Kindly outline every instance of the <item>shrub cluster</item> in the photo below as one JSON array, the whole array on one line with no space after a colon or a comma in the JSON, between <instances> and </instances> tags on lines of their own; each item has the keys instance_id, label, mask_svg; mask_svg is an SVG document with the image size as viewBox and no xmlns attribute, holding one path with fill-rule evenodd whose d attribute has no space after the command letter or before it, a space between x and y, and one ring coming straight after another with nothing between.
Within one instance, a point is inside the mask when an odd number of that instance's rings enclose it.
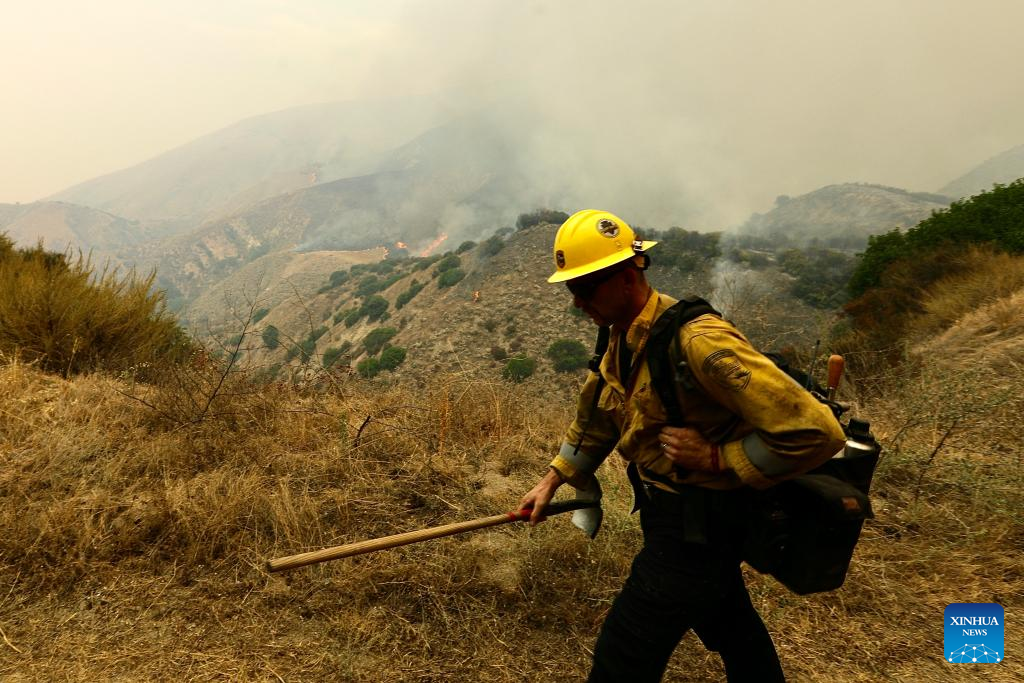
<instances>
[{"instance_id":1,"label":"shrub cluster","mask_svg":"<svg viewBox=\"0 0 1024 683\"><path fill-rule=\"evenodd\" d=\"M359 317L366 316L370 322L374 322L383 319L389 305L388 301L379 295L372 295L366 299L360 308L358 309Z\"/></svg>"},{"instance_id":2,"label":"shrub cluster","mask_svg":"<svg viewBox=\"0 0 1024 683\"><path fill-rule=\"evenodd\" d=\"M522 230L543 223L559 225L569 218L569 214L560 211L549 209L538 209L532 212L520 214L516 221L516 226L517 230Z\"/></svg>"},{"instance_id":3,"label":"shrub cluster","mask_svg":"<svg viewBox=\"0 0 1024 683\"><path fill-rule=\"evenodd\" d=\"M155 276L140 277L132 270L122 274L115 269L96 272L88 258L48 252L40 246L30 249L17 249L5 235L0 234L0 351L8 355L20 354L25 360L39 363L44 370L68 375L101 369L120 370L159 359L183 354L189 345L185 334L167 310L163 292L153 289Z\"/></svg>"},{"instance_id":4,"label":"shrub cluster","mask_svg":"<svg viewBox=\"0 0 1024 683\"><path fill-rule=\"evenodd\" d=\"M553 342L548 348L546 352L547 357L552 361L555 370L561 372L570 372L587 366L590 356L585 346L577 340L565 339L560 339Z\"/></svg>"},{"instance_id":5,"label":"shrub cluster","mask_svg":"<svg viewBox=\"0 0 1024 683\"><path fill-rule=\"evenodd\" d=\"M328 368L332 367L337 361L342 356L350 350L352 345L350 341L346 341L337 347L331 347L324 351L322 358L322 363L323 367Z\"/></svg>"},{"instance_id":6,"label":"shrub cluster","mask_svg":"<svg viewBox=\"0 0 1024 683\"><path fill-rule=\"evenodd\" d=\"M397 332L396 328L387 327L374 329L363 339L363 345L369 355L374 356L383 349L385 345Z\"/></svg>"},{"instance_id":7,"label":"shrub cluster","mask_svg":"<svg viewBox=\"0 0 1024 683\"><path fill-rule=\"evenodd\" d=\"M533 374L536 367L536 360L525 356L518 356L509 359L502 371L502 378L515 382L521 382Z\"/></svg>"},{"instance_id":8,"label":"shrub cluster","mask_svg":"<svg viewBox=\"0 0 1024 683\"><path fill-rule=\"evenodd\" d=\"M855 258L845 253L829 249L811 248L806 250L792 249L783 252L779 257L778 262L781 270L795 278L789 292L795 297L813 307L826 309L840 306L846 299L846 289L855 264Z\"/></svg>"},{"instance_id":9,"label":"shrub cluster","mask_svg":"<svg viewBox=\"0 0 1024 683\"><path fill-rule=\"evenodd\" d=\"M393 371L404 362L407 354L406 349L399 347L389 347L384 350L379 359L374 357L364 359L357 364L357 370L362 377L367 378L372 378L384 370Z\"/></svg>"},{"instance_id":10,"label":"shrub cluster","mask_svg":"<svg viewBox=\"0 0 1024 683\"><path fill-rule=\"evenodd\" d=\"M504 248L505 244L501 237L495 235L486 240L481 246L481 250L484 255L489 257L497 254Z\"/></svg>"},{"instance_id":11,"label":"shrub cluster","mask_svg":"<svg viewBox=\"0 0 1024 683\"><path fill-rule=\"evenodd\" d=\"M459 256L455 254L448 254L439 261L435 270L436 273L440 274L453 269L458 268L461 264L461 260Z\"/></svg>"},{"instance_id":12,"label":"shrub cluster","mask_svg":"<svg viewBox=\"0 0 1024 683\"><path fill-rule=\"evenodd\" d=\"M439 278L438 283L438 287L442 289L452 286L462 280L465 276L464 270L463 272L461 268L455 268L443 271Z\"/></svg>"},{"instance_id":13,"label":"shrub cluster","mask_svg":"<svg viewBox=\"0 0 1024 683\"><path fill-rule=\"evenodd\" d=\"M278 328L272 325L269 325L264 328L261 335L263 343L268 350L273 350L279 347L280 343L280 334Z\"/></svg>"},{"instance_id":14,"label":"shrub cluster","mask_svg":"<svg viewBox=\"0 0 1024 683\"><path fill-rule=\"evenodd\" d=\"M413 280L407 290L398 295L396 299L395 306L396 310L399 310L416 296L426 285Z\"/></svg>"}]
</instances>

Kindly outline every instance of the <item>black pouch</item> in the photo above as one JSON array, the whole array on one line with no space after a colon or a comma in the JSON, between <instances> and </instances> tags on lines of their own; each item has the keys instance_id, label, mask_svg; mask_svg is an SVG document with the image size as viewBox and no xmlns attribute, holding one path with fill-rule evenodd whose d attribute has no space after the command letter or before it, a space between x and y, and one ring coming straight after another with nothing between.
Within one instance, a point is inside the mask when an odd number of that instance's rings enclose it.
<instances>
[{"instance_id":1,"label":"black pouch","mask_svg":"<svg viewBox=\"0 0 1024 683\"><path fill-rule=\"evenodd\" d=\"M877 452L860 457L834 458L817 469L752 496L743 548L743 559L757 571L771 575L793 592L801 595L834 590L843 585L864 520L873 516L867 492L854 484L863 481L863 473L872 471L877 458Z\"/></svg>"}]
</instances>

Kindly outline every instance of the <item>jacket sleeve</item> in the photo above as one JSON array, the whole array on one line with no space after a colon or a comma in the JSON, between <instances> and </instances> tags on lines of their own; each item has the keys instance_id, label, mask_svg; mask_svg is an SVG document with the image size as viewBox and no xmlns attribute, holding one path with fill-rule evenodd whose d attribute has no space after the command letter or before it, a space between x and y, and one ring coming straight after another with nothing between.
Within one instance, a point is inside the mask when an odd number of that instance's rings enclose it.
<instances>
[{"instance_id":1,"label":"jacket sleeve","mask_svg":"<svg viewBox=\"0 0 1024 683\"><path fill-rule=\"evenodd\" d=\"M719 445L726 468L732 469L745 484L762 489L807 471L826 461L843 447L845 439L841 426L829 408L815 398L765 356L754 349L746 339L727 323L715 322L713 328L693 335L686 344L687 358L696 380L711 397L737 415L755 429L742 438Z\"/></svg>"},{"instance_id":2,"label":"jacket sleeve","mask_svg":"<svg viewBox=\"0 0 1024 683\"><path fill-rule=\"evenodd\" d=\"M609 415L598 406L591 416L591 409L594 404L594 393L598 390L599 376L591 371L579 395L576 416L566 433L558 454L550 465L561 477L577 489L587 488L593 474L615 447L619 439L619 430ZM607 391L607 384L600 382L603 388Z\"/></svg>"}]
</instances>

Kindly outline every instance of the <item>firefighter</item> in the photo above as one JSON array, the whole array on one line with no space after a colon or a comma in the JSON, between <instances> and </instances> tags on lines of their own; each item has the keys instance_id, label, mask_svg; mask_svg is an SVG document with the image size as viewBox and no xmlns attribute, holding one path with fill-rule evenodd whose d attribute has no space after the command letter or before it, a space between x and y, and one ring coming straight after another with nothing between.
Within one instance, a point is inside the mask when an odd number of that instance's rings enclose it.
<instances>
[{"instance_id":1,"label":"firefighter","mask_svg":"<svg viewBox=\"0 0 1024 683\"><path fill-rule=\"evenodd\" d=\"M579 395L577 414L545 476L522 498L521 507L533 507L531 523L542 521L544 507L565 482L586 496L600 497L595 471L615 448L628 462L645 543L633 562L630 575L610 610L595 645L589 681L659 681L680 638L692 628L707 648L721 655L729 681L781 681L785 679L771 638L751 602L740 571L745 511L753 492L816 467L844 447L844 434L833 414L764 356L733 325L713 314L702 315L681 326L678 333L694 385L679 388L685 424L672 426L652 384L645 348L652 325L676 300L653 289L645 279L649 249L658 243L640 240L626 222L606 211L586 210L575 213L560 227L554 242L555 273L547 281L566 285L575 305L600 326L610 326L609 344L598 371L590 373Z\"/></svg>"}]
</instances>

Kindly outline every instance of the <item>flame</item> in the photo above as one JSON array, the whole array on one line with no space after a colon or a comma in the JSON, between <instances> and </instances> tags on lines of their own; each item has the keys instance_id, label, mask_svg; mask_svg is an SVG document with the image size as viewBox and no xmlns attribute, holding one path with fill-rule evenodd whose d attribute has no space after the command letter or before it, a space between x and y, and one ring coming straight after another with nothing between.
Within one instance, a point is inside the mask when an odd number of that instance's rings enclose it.
<instances>
[{"instance_id":1,"label":"flame","mask_svg":"<svg viewBox=\"0 0 1024 683\"><path fill-rule=\"evenodd\" d=\"M396 247L402 249L406 249L408 248L406 243L399 241L398 240L395 244Z\"/></svg>"},{"instance_id":2,"label":"flame","mask_svg":"<svg viewBox=\"0 0 1024 683\"><path fill-rule=\"evenodd\" d=\"M445 233L441 233L438 237L425 248L420 254L421 257L429 256L431 252L441 245L449 236Z\"/></svg>"}]
</instances>

